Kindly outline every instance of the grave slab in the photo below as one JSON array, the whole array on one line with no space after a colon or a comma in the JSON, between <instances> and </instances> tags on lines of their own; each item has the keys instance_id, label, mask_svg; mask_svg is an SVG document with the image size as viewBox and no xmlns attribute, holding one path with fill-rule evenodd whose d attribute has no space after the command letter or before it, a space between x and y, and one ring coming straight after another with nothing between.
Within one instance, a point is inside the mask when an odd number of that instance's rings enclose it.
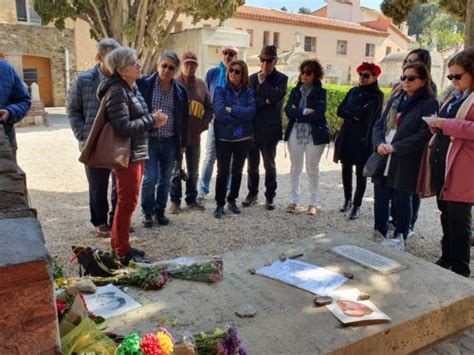
<instances>
[{"instance_id":1,"label":"grave slab","mask_svg":"<svg viewBox=\"0 0 474 355\"><path fill-rule=\"evenodd\" d=\"M328 235L319 235L282 244L273 244L224 254L224 280L213 285L179 280L172 280L162 291L144 291L129 287L124 289L144 307L109 320L109 330L124 334L134 330L144 333L155 332L160 323L174 331L185 330L193 332L201 330L210 330L232 324L237 326L243 341L247 346L249 354L265 355L282 354L405 354L416 350L474 324L474 282L406 253L384 247L371 241L365 236L351 236L336 233ZM369 294L372 302L392 319L391 323L344 327L325 307L317 308L313 306L314 295L288 285L257 275L252 275L246 270L262 267L268 259L277 259L282 252L288 255L304 253L300 260L341 273L350 272L355 276L338 289L356 288ZM401 270L387 274L383 274L342 256L335 254L332 248L343 245L354 245L391 259L404 266ZM249 304L257 311L254 318L239 318L235 313L242 304Z\"/></svg>"}]
</instances>

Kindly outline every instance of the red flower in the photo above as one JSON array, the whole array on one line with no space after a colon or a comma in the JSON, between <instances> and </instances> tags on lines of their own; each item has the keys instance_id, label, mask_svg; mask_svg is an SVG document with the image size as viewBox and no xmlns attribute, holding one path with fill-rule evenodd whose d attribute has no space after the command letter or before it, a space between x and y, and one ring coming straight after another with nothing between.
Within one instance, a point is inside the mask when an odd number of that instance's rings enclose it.
<instances>
[{"instance_id":1,"label":"red flower","mask_svg":"<svg viewBox=\"0 0 474 355\"><path fill-rule=\"evenodd\" d=\"M60 314L64 312L67 308L67 304L62 301L57 299L56 301L56 305L57 313Z\"/></svg>"},{"instance_id":2,"label":"red flower","mask_svg":"<svg viewBox=\"0 0 474 355\"><path fill-rule=\"evenodd\" d=\"M144 355L161 355L162 353L162 349L160 344L156 336L155 335L150 333L151 334L146 334L143 338L140 346L142 351Z\"/></svg>"}]
</instances>

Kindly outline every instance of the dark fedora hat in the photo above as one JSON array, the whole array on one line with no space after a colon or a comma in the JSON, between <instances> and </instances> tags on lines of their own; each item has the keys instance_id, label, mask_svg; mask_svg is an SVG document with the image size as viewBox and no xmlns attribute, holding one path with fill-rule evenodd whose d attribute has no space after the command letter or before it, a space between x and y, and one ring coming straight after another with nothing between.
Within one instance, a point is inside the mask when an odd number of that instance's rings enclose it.
<instances>
[{"instance_id":1,"label":"dark fedora hat","mask_svg":"<svg viewBox=\"0 0 474 355\"><path fill-rule=\"evenodd\" d=\"M267 45L263 47L259 56L260 58L267 59L278 59L276 46L272 45Z\"/></svg>"}]
</instances>

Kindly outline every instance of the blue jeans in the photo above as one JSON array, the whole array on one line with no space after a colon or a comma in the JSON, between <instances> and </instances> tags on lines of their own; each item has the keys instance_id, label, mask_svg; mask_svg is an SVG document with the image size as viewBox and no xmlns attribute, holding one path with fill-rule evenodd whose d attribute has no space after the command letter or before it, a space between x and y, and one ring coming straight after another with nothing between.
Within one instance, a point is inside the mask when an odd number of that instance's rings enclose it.
<instances>
[{"instance_id":1,"label":"blue jeans","mask_svg":"<svg viewBox=\"0 0 474 355\"><path fill-rule=\"evenodd\" d=\"M390 200L394 203L397 213L397 222L395 231L395 235L402 234L405 240L408 234L412 215L412 197L413 193L402 191L392 189L381 184L374 183L374 229L380 232L386 238L389 227L389 222Z\"/></svg>"},{"instance_id":2,"label":"blue jeans","mask_svg":"<svg viewBox=\"0 0 474 355\"><path fill-rule=\"evenodd\" d=\"M172 171L176 158L176 146L175 139L171 138L167 139L159 139L154 137L150 137L149 142L149 158L145 164L144 175L142 183L141 201L142 213L146 215L151 215L155 214L160 216L164 214L169 193L170 187L170 180Z\"/></svg>"},{"instance_id":3,"label":"blue jeans","mask_svg":"<svg viewBox=\"0 0 474 355\"><path fill-rule=\"evenodd\" d=\"M212 177L214 165L216 160L216 148L213 122L210 122L207 134L206 148L206 152L201 172L201 176L199 180L199 191L203 193L208 194L210 190L210 182Z\"/></svg>"},{"instance_id":4,"label":"blue jeans","mask_svg":"<svg viewBox=\"0 0 474 355\"><path fill-rule=\"evenodd\" d=\"M198 169L199 165L200 153L200 143L193 146L187 147L185 153L183 154L186 161L186 167L188 178L185 183L186 187L186 196L185 200L187 204L195 203L198 194L197 189L197 184L199 173ZM171 188L170 195L171 201L176 203L179 205L181 203L182 191L182 180L179 178L174 178L176 172L176 168L173 176L173 180L171 184ZM182 166L182 160L183 156L181 156L181 161L177 161L176 167L179 170Z\"/></svg>"}]
</instances>

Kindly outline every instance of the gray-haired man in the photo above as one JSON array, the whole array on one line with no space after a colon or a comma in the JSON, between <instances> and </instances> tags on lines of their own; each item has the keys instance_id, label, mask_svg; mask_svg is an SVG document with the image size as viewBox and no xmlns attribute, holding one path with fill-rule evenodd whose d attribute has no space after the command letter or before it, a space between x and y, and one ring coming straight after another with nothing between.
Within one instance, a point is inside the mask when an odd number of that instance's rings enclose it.
<instances>
[{"instance_id":1,"label":"gray-haired man","mask_svg":"<svg viewBox=\"0 0 474 355\"><path fill-rule=\"evenodd\" d=\"M96 59L98 63L91 69L80 74L72 83L68 94L66 108L71 127L81 150L89 134L95 119L100 103L97 97L97 89L101 81L110 75L104 64L105 57L113 50L121 46L115 39L106 38L97 43L97 50ZM96 236L106 237L110 236L110 228L108 222L109 205L107 195L109 179L112 170L85 166L86 175L88 180L89 188L89 201L92 224L96 227Z\"/></svg>"}]
</instances>

